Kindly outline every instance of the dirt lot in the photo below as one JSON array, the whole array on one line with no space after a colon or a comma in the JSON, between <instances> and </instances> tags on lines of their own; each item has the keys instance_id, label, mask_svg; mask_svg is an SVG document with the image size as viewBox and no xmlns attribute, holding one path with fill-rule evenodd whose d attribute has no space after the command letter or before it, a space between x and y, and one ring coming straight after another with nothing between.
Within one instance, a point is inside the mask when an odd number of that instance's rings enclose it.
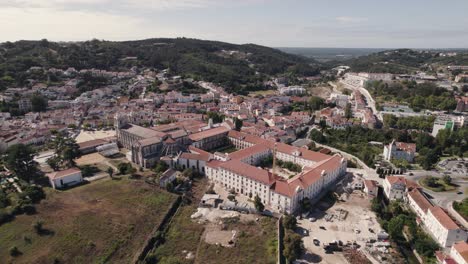
<instances>
[{"instance_id":1,"label":"dirt lot","mask_svg":"<svg viewBox=\"0 0 468 264\"><path fill-rule=\"evenodd\" d=\"M87 165L91 165L99 163L102 163L107 159L98 153L90 153L92 154L83 155L83 156L76 160L76 164L80 166Z\"/></svg>"},{"instance_id":2,"label":"dirt lot","mask_svg":"<svg viewBox=\"0 0 468 264\"><path fill-rule=\"evenodd\" d=\"M337 202L330 208L325 211L317 210L309 216L317 219L314 223L307 219L298 220L298 226L303 230L308 230L308 235L303 238L304 244L308 252L308 256L306 254L304 263L320 263L328 263L332 264L339 263L347 263L342 253L325 254L322 247L323 243L328 243L334 240L340 240L345 243L349 241L356 242L364 248L365 242L370 239L375 239L377 234L381 229L377 221L376 215L370 209L370 201L360 192L355 192L349 196L346 202ZM315 246L313 242L314 237L320 241L320 246ZM325 220L326 215L333 215L330 221ZM339 220L340 212L343 217L347 213L346 219ZM369 231L370 227L374 233Z\"/></svg>"},{"instance_id":3,"label":"dirt lot","mask_svg":"<svg viewBox=\"0 0 468 264\"><path fill-rule=\"evenodd\" d=\"M129 263L142 246L144 239L162 219L171 204L175 199L173 195L140 181L123 179L119 180L103 180L64 191L57 191L47 188L47 198L39 204L35 215L19 215L13 221L0 226L0 263L52 263L56 261L63 263ZM39 220L43 221L46 232L38 234L33 230L32 225ZM22 254L14 258L10 257L9 250L13 245L17 247Z\"/></svg>"},{"instance_id":4,"label":"dirt lot","mask_svg":"<svg viewBox=\"0 0 468 264\"><path fill-rule=\"evenodd\" d=\"M79 135L77 136L76 141L78 143L80 143L92 140L99 139L107 138L116 136L115 130L111 130L107 131L81 131Z\"/></svg>"},{"instance_id":5,"label":"dirt lot","mask_svg":"<svg viewBox=\"0 0 468 264\"><path fill-rule=\"evenodd\" d=\"M276 263L277 234L276 229L276 219L229 211L224 211L217 209L197 208L199 200L208 186L205 177L202 182L194 181L194 195L191 205L181 207L174 217L165 237L165 243L161 245L152 252L157 258L160 263L183 263L218 264L221 259L223 264L256 263L263 264ZM200 215L193 216L197 211Z\"/></svg>"}]
</instances>

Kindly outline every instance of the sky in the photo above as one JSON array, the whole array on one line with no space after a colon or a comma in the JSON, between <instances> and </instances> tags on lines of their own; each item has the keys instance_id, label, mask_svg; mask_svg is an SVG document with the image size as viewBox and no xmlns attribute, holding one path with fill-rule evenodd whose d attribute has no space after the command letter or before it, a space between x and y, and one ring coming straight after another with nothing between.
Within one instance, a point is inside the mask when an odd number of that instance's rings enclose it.
<instances>
[{"instance_id":1,"label":"sky","mask_svg":"<svg viewBox=\"0 0 468 264\"><path fill-rule=\"evenodd\" d=\"M0 0L0 42L6 41L47 39L54 41L80 41L93 39L118 40L130 40L161 37L183 37L216 40L240 44L251 43L274 47L329 47L352 48L468 48L468 0L292 0Z\"/></svg>"}]
</instances>

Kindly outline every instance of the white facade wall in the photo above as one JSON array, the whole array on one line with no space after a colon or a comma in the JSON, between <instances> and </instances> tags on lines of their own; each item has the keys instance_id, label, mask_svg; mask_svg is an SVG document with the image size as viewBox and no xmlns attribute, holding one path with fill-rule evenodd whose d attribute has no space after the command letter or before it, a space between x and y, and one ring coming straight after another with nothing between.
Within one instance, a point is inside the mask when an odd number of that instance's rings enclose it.
<instances>
[{"instance_id":1,"label":"white facade wall","mask_svg":"<svg viewBox=\"0 0 468 264\"><path fill-rule=\"evenodd\" d=\"M452 247L450 253L450 255L453 259L454 261L455 259L456 263L461 264L468 264L468 263L452 245Z\"/></svg>"},{"instance_id":2,"label":"white facade wall","mask_svg":"<svg viewBox=\"0 0 468 264\"><path fill-rule=\"evenodd\" d=\"M402 199L405 197L405 188L406 188L403 184L399 183L396 183L392 186L388 180L387 181L387 177L383 182L384 193L389 200L393 200Z\"/></svg>"},{"instance_id":3,"label":"white facade wall","mask_svg":"<svg viewBox=\"0 0 468 264\"><path fill-rule=\"evenodd\" d=\"M446 229L434 216L430 210L429 210L426 217L425 225L429 231L434 237L437 241L442 247L449 247L453 245L453 243L460 241L467 241L467 233L459 228L451 230Z\"/></svg>"},{"instance_id":4,"label":"white facade wall","mask_svg":"<svg viewBox=\"0 0 468 264\"><path fill-rule=\"evenodd\" d=\"M408 203L410 207L424 223L426 216L426 212L420 207L418 205L413 199L412 196L408 195Z\"/></svg>"},{"instance_id":5,"label":"white facade wall","mask_svg":"<svg viewBox=\"0 0 468 264\"><path fill-rule=\"evenodd\" d=\"M62 188L68 185L69 186L78 184L82 182L83 180L81 172L76 172L76 173L59 178L54 179L50 179L50 182L52 186L54 189L58 188Z\"/></svg>"}]
</instances>

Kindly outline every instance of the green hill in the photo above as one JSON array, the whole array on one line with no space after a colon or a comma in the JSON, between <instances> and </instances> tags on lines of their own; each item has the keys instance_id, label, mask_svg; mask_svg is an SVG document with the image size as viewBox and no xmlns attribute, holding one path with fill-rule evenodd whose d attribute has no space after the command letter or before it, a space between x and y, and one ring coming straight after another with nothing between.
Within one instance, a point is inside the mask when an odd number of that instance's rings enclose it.
<instances>
[{"instance_id":1,"label":"green hill","mask_svg":"<svg viewBox=\"0 0 468 264\"><path fill-rule=\"evenodd\" d=\"M110 70L128 69L134 66L150 67L161 70L169 68L170 74L204 80L222 84L232 91L253 90L260 89L267 77L275 75L290 74L300 76L311 76L319 73L319 66L316 61L270 48L252 44L237 45L221 42L182 38L175 39L151 39L119 42L94 40L84 42L64 43L50 42L46 40L38 41L28 41L8 42L0 44L0 88L8 86L23 86L30 77L26 71L32 66L51 67L63 69L74 66L77 70L91 68Z\"/></svg>"},{"instance_id":2,"label":"green hill","mask_svg":"<svg viewBox=\"0 0 468 264\"><path fill-rule=\"evenodd\" d=\"M464 51L460 51L456 56L450 57L443 57L439 56L440 51L429 51L405 49L399 49L395 50L391 50L379 52L346 61L338 64L350 65L352 71L359 72L373 72L404 73L412 73L418 70L423 69L432 64L441 65L464 65L468 64L468 52Z\"/></svg>"}]
</instances>

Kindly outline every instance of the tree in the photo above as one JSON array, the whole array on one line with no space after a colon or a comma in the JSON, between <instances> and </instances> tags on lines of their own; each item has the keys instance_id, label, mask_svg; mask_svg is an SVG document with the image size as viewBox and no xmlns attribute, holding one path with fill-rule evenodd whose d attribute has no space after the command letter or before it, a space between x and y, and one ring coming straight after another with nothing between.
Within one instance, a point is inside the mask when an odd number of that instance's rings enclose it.
<instances>
[{"instance_id":1,"label":"tree","mask_svg":"<svg viewBox=\"0 0 468 264\"><path fill-rule=\"evenodd\" d=\"M241 119L235 118L234 117L235 126L235 130L240 131L243 125L243 121Z\"/></svg>"},{"instance_id":2,"label":"tree","mask_svg":"<svg viewBox=\"0 0 468 264\"><path fill-rule=\"evenodd\" d=\"M172 182L168 182L166 185L166 190L170 192L172 192L174 189L174 184Z\"/></svg>"},{"instance_id":3,"label":"tree","mask_svg":"<svg viewBox=\"0 0 468 264\"><path fill-rule=\"evenodd\" d=\"M351 103L347 103L346 107L345 108L345 118L349 119L352 118L352 114Z\"/></svg>"},{"instance_id":4,"label":"tree","mask_svg":"<svg viewBox=\"0 0 468 264\"><path fill-rule=\"evenodd\" d=\"M190 168L186 168L188 169L185 169L182 173L183 176L188 178L191 179L192 179L193 175L193 170Z\"/></svg>"},{"instance_id":5,"label":"tree","mask_svg":"<svg viewBox=\"0 0 468 264\"><path fill-rule=\"evenodd\" d=\"M316 111L322 109L322 108L324 105L325 104L323 99L319 97L313 96L309 99L309 107L311 111Z\"/></svg>"},{"instance_id":6,"label":"tree","mask_svg":"<svg viewBox=\"0 0 468 264\"><path fill-rule=\"evenodd\" d=\"M254 198L254 205L257 211L262 212L264 211L264 205L261 200L259 196L257 194Z\"/></svg>"},{"instance_id":7,"label":"tree","mask_svg":"<svg viewBox=\"0 0 468 264\"><path fill-rule=\"evenodd\" d=\"M43 226L44 222L41 220L36 220L38 221L34 222L32 226L34 230L37 234L41 234L39 233L43 232Z\"/></svg>"},{"instance_id":8,"label":"tree","mask_svg":"<svg viewBox=\"0 0 468 264\"><path fill-rule=\"evenodd\" d=\"M15 246L14 246L10 248L9 251L10 256L15 257L20 255L21 253L17 247Z\"/></svg>"},{"instance_id":9,"label":"tree","mask_svg":"<svg viewBox=\"0 0 468 264\"><path fill-rule=\"evenodd\" d=\"M108 167L107 170L108 175L109 173L110 178L113 178L114 170L112 167Z\"/></svg>"},{"instance_id":10,"label":"tree","mask_svg":"<svg viewBox=\"0 0 468 264\"><path fill-rule=\"evenodd\" d=\"M51 142L52 146L54 149L56 154L59 158L60 162L61 163L68 167L76 166L74 161L75 159L80 157L81 153L79 149L79 145L77 144L75 139L68 137L64 137L64 136L60 134L56 136L56 138Z\"/></svg>"},{"instance_id":11,"label":"tree","mask_svg":"<svg viewBox=\"0 0 468 264\"><path fill-rule=\"evenodd\" d=\"M60 167L60 158L58 156L54 156L52 157L47 159L46 163L55 171L58 171Z\"/></svg>"},{"instance_id":12,"label":"tree","mask_svg":"<svg viewBox=\"0 0 468 264\"><path fill-rule=\"evenodd\" d=\"M299 258L304 252L304 245L301 236L297 234L292 232L288 232L284 240L284 248L283 253L289 263L291 263L295 260Z\"/></svg>"},{"instance_id":13,"label":"tree","mask_svg":"<svg viewBox=\"0 0 468 264\"><path fill-rule=\"evenodd\" d=\"M29 146L22 144L16 144L9 147L6 152L5 163L6 167L13 172L20 178L28 182L32 179L38 175L37 164L34 160L35 151Z\"/></svg>"},{"instance_id":14,"label":"tree","mask_svg":"<svg viewBox=\"0 0 468 264\"><path fill-rule=\"evenodd\" d=\"M295 217L290 215L285 215L283 219L283 224L286 229L294 230L297 226L297 221Z\"/></svg>"},{"instance_id":15,"label":"tree","mask_svg":"<svg viewBox=\"0 0 468 264\"><path fill-rule=\"evenodd\" d=\"M169 167L166 163L162 161L158 161L155 165L154 170L153 168L154 172L155 172L159 174L160 173L161 173L165 172L168 168Z\"/></svg>"},{"instance_id":16,"label":"tree","mask_svg":"<svg viewBox=\"0 0 468 264\"><path fill-rule=\"evenodd\" d=\"M387 226L389 235L394 239L398 239L401 237L404 224L404 218L403 220L404 215L399 215L399 216L391 218L389 221Z\"/></svg>"},{"instance_id":17,"label":"tree","mask_svg":"<svg viewBox=\"0 0 468 264\"><path fill-rule=\"evenodd\" d=\"M452 181L452 178L448 175L444 175L442 179L443 180L445 184L450 185Z\"/></svg>"},{"instance_id":18,"label":"tree","mask_svg":"<svg viewBox=\"0 0 468 264\"><path fill-rule=\"evenodd\" d=\"M437 181L435 177L429 176L431 177L426 178L426 180L425 181L427 186L432 187L437 187L438 185Z\"/></svg>"},{"instance_id":19,"label":"tree","mask_svg":"<svg viewBox=\"0 0 468 264\"><path fill-rule=\"evenodd\" d=\"M23 191L20 195L20 197L24 199L27 197L29 197L29 199L32 203L36 203L45 198L46 196L42 188L38 186L37 186L30 185L24 188L23 187Z\"/></svg>"},{"instance_id":20,"label":"tree","mask_svg":"<svg viewBox=\"0 0 468 264\"><path fill-rule=\"evenodd\" d=\"M46 111L47 107L47 99L44 97L38 94L34 94L31 98L32 111L35 112L41 112Z\"/></svg>"}]
</instances>

